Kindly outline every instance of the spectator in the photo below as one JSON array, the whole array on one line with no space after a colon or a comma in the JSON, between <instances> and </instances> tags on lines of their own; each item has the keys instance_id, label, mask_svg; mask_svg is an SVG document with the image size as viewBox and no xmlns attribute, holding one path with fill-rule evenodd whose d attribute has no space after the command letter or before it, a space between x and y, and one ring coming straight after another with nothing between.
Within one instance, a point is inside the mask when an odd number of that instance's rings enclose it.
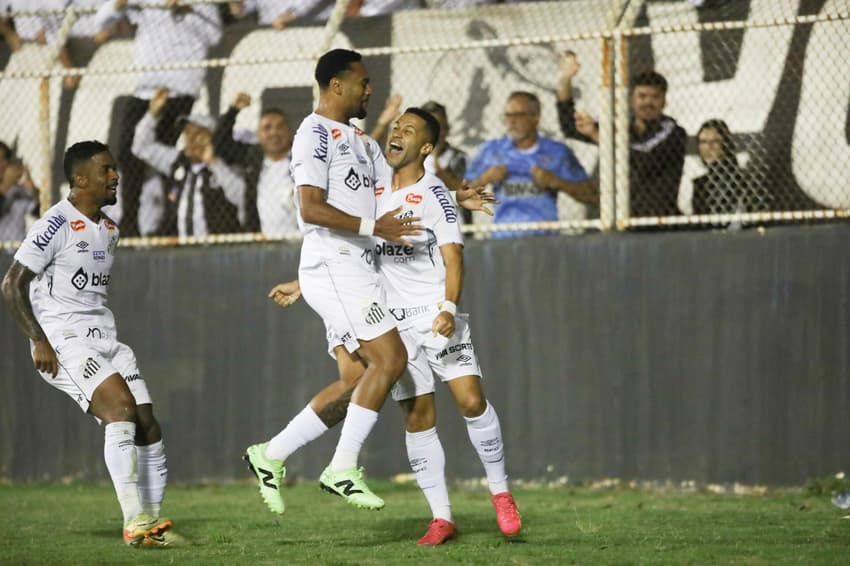
<instances>
[{"instance_id":1,"label":"spectator","mask_svg":"<svg viewBox=\"0 0 850 566\"><path fill-rule=\"evenodd\" d=\"M293 135L286 116L282 110L275 108L266 109L262 111L257 131L257 144L234 140L233 127L238 113L251 103L250 95L239 93L221 119L212 139L217 153L230 163L243 168L246 182L246 230L250 232L262 231L265 235L280 235L298 231L294 197L294 185L290 172L290 153Z\"/></svg>"},{"instance_id":2,"label":"spectator","mask_svg":"<svg viewBox=\"0 0 850 566\"><path fill-rule=\"evenodd\" d=\"M184 148L180 151L155 139L156 121L161 118L169 93L164 89L158 89L151 98L149 111L139 122L135 130L132 148L134 155L170 179L170 189L169 198L172 211L176 203L176 228L179 236L203 236L210 234L241 232L245 217L245 181L238 174L215 155L212 139L215 122L211 117L194 114L182 118L177 122L183 126ZM164 233L174 233L173 213L166 216Z\"/></svg>"},{"instance_id":3,"label":"spectator","mask_svg":"<svg viewBox=\"0 0 850 566\"><path fill-rule=\"evenodd\" d=\"M423 4L418 0L351 0L349 4L345 15L348 17L367 17L394 13L402 10L417 9L422 8Z\"/></svg>"},{"instance_id":4,"label":"spectator","mask_svg":"<svg viewBox=\"0 0 850 566\"><path fill-rule=\"evenodd\" d=\"M445 106L435 101L429 101L422 105L422 109L427 111L433 115L440 125L439 137L436 146L426 159L424 164L427 171L434 173L449 187L458 187L465 176L467 164L467 154L449 143L447 138L450 131L450 127ZM461 207L465 223L470 223L472 219L470 210Z\"/></svg>"},{"instance_id":5,"label":"spectator","mask_svg":"<svg viewBox=\"0 0 850 566\"><path fill-rule=\"evenodd\" d=\"M697 135L700 159L707 168L706 174L693 179L693 190L692 205L694 214L714 214L756 212L768 209L768 194L755 189L746 179L745 175L739 166L735 154L735 144L728 126L723 120L713 119L705 122L701 125Z\"/></svg>"},{"instance_id":6,"label":"spectator","mask_svg":"<svg viewBox=\"0 0 850 566\"><path fill-rule=\"evenodd\" d=\"M559 219L556 192L561 191L567 193L573 202L589 204L598 202L598 193L595 184L589 180L584 170L570 149L564 144L539 135L540 102L537 96L531 92L517 91L509 95L505 108L504 118L507 130L505 137L484 142L469 166L465 176L474 185L493 184L496 196L501 202L495 213L494 223L555 221ZM493 237L509 237L547 232L496 232ZM584 218L584 206L580 211L572 219Z\"/></svg>"},{"instance_id":7,"label":"spectator","mask_svg":"<svg viewBox=\"0 0 850 566\"><path fill-rule=\"evenodd\" d=\"M14 157L11 149L5 142L0 142L0 241L20 241L26 236L26 219L28 215L37 216L38 210L37 190L32 182L28 167Z\"/></svg>"},{"instance_id":8,"label":"spectator","mask_svg":"<svg viewBox=\"0 0 850 566\"><path fill-rule=\"evenodd\" d=\"M632 114L629 128L630 150L629 167L630 215L634 217L678 215L677 196L684 164L686 133L672 118L663 114L668 84L665 78L657 72L652 71L639 74L633 81L630 103ZM561 57L557 109L562 130L565 136L593 143L599 143L598 125L586 112L576 112L572 92L572 79L580 69L575 53L568 51Z\"/></svg>"},{"instance_id":9,"label":"spectator","mask_svg":"<svg viewBox=\"0 0 850 566\"><path fill-rule=\"evenodd\" d=\"M251 13L256 13L259 25L270 26L279 31L283 30L291 23L298 19L309 20L318 20L327 19L334 4L329 0L243 0L229 3L229 11L232 16L239 18Z\"/></svg>"},{"instance_id":10,"label":"spectator","mask_svg":"<svg viewBox=\"0 0 850 566\"><path fill-rule=\"evenodd\" d=\"M219 10L215 4L178 5L176 0L167 0L167 8L139 8L147 0L107 0L97 14L98 27L104 31L118 23L125 15L136 28L134 46L134 65L154 66L175 63L204 61L209 48L218 43L222 33ZM174 70L152 70L140 72L137 76L134 96L129 98L123 119L124 125L118 144L117 156L123 187L122 203L123 213L120 228L125 237L139 235L138 217L139 201L144 174L144 165L133 157L132 147L135 128L147 111L154 94L160 88L167 89L171 96L161 110L162 114L157 124L156 141L174 146L182 130L176 122L178 117L189 114L198 96L205 77L205 68Z\"/></svg>"},{"instance_id":11,"label":"spectator","mask_svg":"<svg viewBox=\"0 0 850 566\"><path fill-rule=\"evenodd\" d=\"M28 15L0 17L0 33L13 52L19 51L25 43L34 43L41 46L46 46L55 42L64 17L61 13L45 15ZM19 11L31 11L35 9L55 11L65 9L67 2L63 0L42 0L36 8L30 0L0 0L0 9L7 14ZM71 68L75 66L69 52L67 45L63 45L59 53L59 62L65 68ZM80 75L70 75L63 78L63 87L67 89L74 89L80 84Z\"/></svg>"}]
</instances>

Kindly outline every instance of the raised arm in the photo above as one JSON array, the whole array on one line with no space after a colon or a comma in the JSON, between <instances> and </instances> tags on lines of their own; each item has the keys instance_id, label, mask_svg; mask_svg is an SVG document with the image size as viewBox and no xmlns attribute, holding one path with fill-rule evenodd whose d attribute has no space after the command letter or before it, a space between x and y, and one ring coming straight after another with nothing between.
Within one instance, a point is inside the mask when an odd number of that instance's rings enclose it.
<instances>
[{"instance_id":1,"label":"raised arm","mask_svg":"<svg viewBox=\"0 0 850 566\"><path fill-rule=\"evenodd\" d=\"M149 110L136 126L131 151L138 158L146 162L162 174L169 175L171 167L179 155L179 151L175 148L157 141L155 131L157 121L168 99L168 90L160 87L154 94L149 103Z\"/></svg>"},{"instance_id":2,"label":"raised arm","mask_svg":"<svg viewBox=\"0 0 850 566\"><path fill-rule=\"evenodd\" d=\"M221 155L226 162L236 164L244 164L252 144L236 141L233 136L233 129L238 113L251 104L251 98L249 94L239 92L225 113L219 120L213 135L213 142L216 154Z\"/></svg>"},{"instance_id":3,"label":"raised arm","mask_svg":"<svg viewBox=\"0 0 850 566\"><path fill-rule=\"evenodd\" d=\"M46 372L55 377L58 371L58 361L55 353L33 312L29 296L29 284L37 275L19 262L15 261L4 276L2 283L2 294L5 302L12 315L25 335L34 342L33 362L38 371Z\"/></svg>"}]
</instances>

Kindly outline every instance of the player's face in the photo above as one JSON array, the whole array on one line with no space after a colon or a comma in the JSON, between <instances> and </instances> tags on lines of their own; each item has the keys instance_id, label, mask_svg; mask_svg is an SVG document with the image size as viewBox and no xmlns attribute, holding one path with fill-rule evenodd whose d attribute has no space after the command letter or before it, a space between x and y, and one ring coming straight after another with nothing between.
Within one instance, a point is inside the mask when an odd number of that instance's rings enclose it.
<instances>
[{"instance_id":1,"label":"player's face","mask_svg":"<svg viewBox=\"0 0 850 566\"><path fill-rule=\"evenodd\" d=\"M355 118L365 118L367 114L367 107L369 98L372 93L372 88L370 84L370 80L364 64L358 61L351 64L349 72L345 73L339 80L340 82L341 94L345 102L350 117Z\"/></svg>"},{"instance_id":2,"label":"player's face","mask_svg":"<svg viewBox=\"0 0 850 566\"><path fill-rule=\"evenodd\" d=\"M428 138L428 134L425 122L422 118L413 114L403 114L394 124L389 137L386 148L386 158L388 163L397 170L412 162L422 163L427 155L432 151L433 147Z\"/></svg>"},{"instance_id":3,"label":"player's face","mask_svg":"<svg viewBox=\"0 0 850 566\"><path fill-rule=\"evenodd\" d=\"M660 87L652 86L636 86L633 91L631 103L634 116L638 119L644 121L655 121L660 120L666 101L666 96Z\"/></svg>"},{"instance_id":4,"label":"player's face","mask_svg":"<svg viewBox=\"0 0 850 566\"><path fill-rule=\"evenodd\" d=\"M260 121L257 133L259 144L266 155L275 157L284 155L289 151L292 139L292 132L285 117L279 114L274 113L270 113L263 116Z\"/></svg>"},{"instance_id":5,"label":"player's face","mask_svg":"<svg viewBox=\"0 0 850 566\"><path fill-rule=\"evenodd\" d=\"M91 193L99 207L115 204L117 200L117 192L119 177L114 160L109 152L102 152L93 156L78 172L79 179L74 185Z\"/></svg>"},{"instance_id":6,"label":"player's face","mask_svg":"<svg viewBox=\"0 0 850 566\"><path fill-rule=\"evenodd\" d=\"M706 163L711 163L720 160L723 156L723 139L720 133L714 128L706 128L699 132L698 137L699 153L702 160Z\"/></svg>"},{"instance_id":7,"label":"player's face","mask_svg":"<svg viewBox=\"0 0 850 566\"><path fill-rule=\"evenodd\" d=\"M212 144L212 134L210 130L192 123L186 123L183 130L184 144L184 152L187 158L193 162L199 162L203 160L204 153L207 147Z\"/></svg>"},{"instance_id":8,"label":"player's face","mask_svg":"<svg viewBox=\"0 0 850 566\"><path fill-rule=\"evenodd\" d=\"M537 128L539 121L539 116L534 112L528 99L523 96L519 96L509 99L505 107L504 118L507 136L515 142L525 141L536 137Z\"/></svg>"}]
</instances>

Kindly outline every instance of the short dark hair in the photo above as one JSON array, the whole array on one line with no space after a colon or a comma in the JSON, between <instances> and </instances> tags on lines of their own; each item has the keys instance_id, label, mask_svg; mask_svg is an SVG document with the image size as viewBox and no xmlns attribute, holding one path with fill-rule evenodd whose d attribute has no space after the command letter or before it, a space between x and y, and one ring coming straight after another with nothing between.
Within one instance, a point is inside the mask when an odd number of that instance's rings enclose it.
<instances>
[{"instance_id":1,"label":"short dark hair","mask_svg":"<svg viewBox=\"0 0 850 566\"><path fill-rule=\"evenodd\" d=\"M520 97L525 98L527 101L531 111L535 116L541 116L541 103L539 97L534 93L526 91L514 91L509 94L508 100Z\"/></svg>"},{"instance_id":2,"label":"short dark hair","mask_svg":"<svg viewBox=\"0 0 850 566\"><path fill-rule=\"evenodd\" d=\"M332 80L351 70L351 65L356 62L362 61L362 55L355 51L344 49L334 49L323 54L318 60L315 71L315 78L321 89L327 88Z\"/></svg>"},{"instance_id":3,"label":"short dark hair","mask_svg":"<svg viewBox=\"0 0 850 566\"><path fill-rule=\"evenodd\" d=\"M72 188L74 185L73 177L74 171L78 165L89 160L94 156L100 153L109 152L109 148L101 142L93 140L75 143L66 150L64 157L63 168L65 176Z\"/></svg>"},{"instance_id":4,"label":"short dark hair","mask_svg":"<svg viewBox=\"0 0 850 566\"><path fill-rule=\"evenodd\" d=\"M421 106L421 109L431 113L440 113L447 116L447 111L445 106L438 102L433 100L429 100Z\"/></svg>"},{"instance_id":5,"label":"short dark hair","mask_svg":"<svg viewBox=\"0 0 850 566\"><path fill-rule=\"evenodd\" d=\"M661 92L666 94L668 86L668 83L665 77L656 71L647 71L641 73L634 77L632 84L633 89L638 86L647 86L659 88Z\"/></svg>"},{"instance_id":6,"label":"short dark hair","mask_svg":"<svg viewBox=\"0 0 850 566\"><path fill-rule=\"evenodd\" d=\"M262 118L268 115L272 115L272 114L281 116L285 120L287 120L287 116L283 110L277 107L270 107L262 110L260 118Z\"/></svg>"},{"instance_id":7,"label":"short dark hair","mask_svg":"<svg viewBox=\"0 0 850 566\"><path fill-rule=\"evenodd\" d=\"M440 133L440 127L439 123L430 112L418 107L410 107L405 110L405 112L419 117L425 122L429 137L429 143L436 146Z\"/></svg>"}]
</instances>

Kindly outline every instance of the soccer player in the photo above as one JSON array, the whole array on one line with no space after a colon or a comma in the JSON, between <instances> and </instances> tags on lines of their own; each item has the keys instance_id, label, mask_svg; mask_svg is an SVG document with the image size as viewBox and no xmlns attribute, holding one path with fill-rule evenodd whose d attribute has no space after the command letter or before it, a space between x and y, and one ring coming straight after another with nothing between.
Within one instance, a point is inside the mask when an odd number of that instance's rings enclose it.
<instances>
[{"instance_id":1,"label":"soccer player","mask_svg":"<svg viewBox=\"0 0 850 566\"><path fill-rule=\"evenodd\" d=\"M481 385L480 371L471 340L467 316L455 314L462 287L462 237L458 224L458 214L446 188L439 178L425 170L424 162L439 138L439 123L428 111L409 107L394 125L387 146L387 160L394 170L390 190L384 190L378 197L378 212L402 209L402 217L420 217L425 228L424 234L409 237L409 245L394 245L378 241L374 253L387 294L386 303L398 326L408 352L408 374L398 381L392 391L393 398L400 402L406 416L406 444L410 464L432 510L433 518L426 533L418 542L422 545L439 545L458 534L452 517L445 477L445 455L435 427L434 375L447 383L466 422L469 436L485 469L500 530L507 536L515 536L521 531L521 518L508 488L503 445L498 416L485 397ZM297 281L276 286L272 297L284 307L298 299Z\"/></svg>"},{"instance_id":2,"label":"soccer player","mask_svg":"<svg viewBox=\"0 0 850 566\"><path fill-rule=\"evenodd\" d=\"M347 375L348 366L362 363L366 368L353 392L333 459L320 478L321 486L356 506L369 509L381 509L385 502L369 489L357 464L359 452L378 418L378 413L390 390L405 368L407 355L393 320L383 303L383 292L372 257L372 236L405 243L404 238L420 231L415 218L395 218L396 210L376 219L376 180L389 177L389 168L377 143L349 122L353 118L364 118L372 87L360 53L337 48L322 55L317 62L315 75L320 91L318 107L300 125L293 143L291 169L298 195L299 221L303 235L299 274L302 291L307 302L322 318L329 332L339 337L342 344L338 357L341 377ZM269 454L261 444L247 449L246 458L260 480L261 489L267 483L272 485L276 512L284 512L279 490L282 465L267 462L267 458L278 459L273 452ZM306 410L301 415L309 431L316 431L323 424L317 414ZM275 471L273 479L265 480L266 472L272 464Z\"/></svg>"},{"instance_id":3,"label":"soccer player","mask_svg":"<svg viewBox=\"0 0 850 566\"><path fill-rule=\"evenodd\" d=\"M153 414L151 399L132 350L118 340L114 315L107 307L110 273L119 237L118 227L100 211L103 206L115 204L119 178L113 158L106 145L96 141L86 141L72 145L64 155L64 173L70 184L70 195L52 207L32 226L2 282L2 294L11 312L30 342L34 366L46 382L73 398L81 409L104 423L104 457L124 518L123 539L128 546L160 546L175 543L178 539L170 531L173 522L158 516L166 485L167 465L160 427Z\"/></svg>"}]
</instances>

